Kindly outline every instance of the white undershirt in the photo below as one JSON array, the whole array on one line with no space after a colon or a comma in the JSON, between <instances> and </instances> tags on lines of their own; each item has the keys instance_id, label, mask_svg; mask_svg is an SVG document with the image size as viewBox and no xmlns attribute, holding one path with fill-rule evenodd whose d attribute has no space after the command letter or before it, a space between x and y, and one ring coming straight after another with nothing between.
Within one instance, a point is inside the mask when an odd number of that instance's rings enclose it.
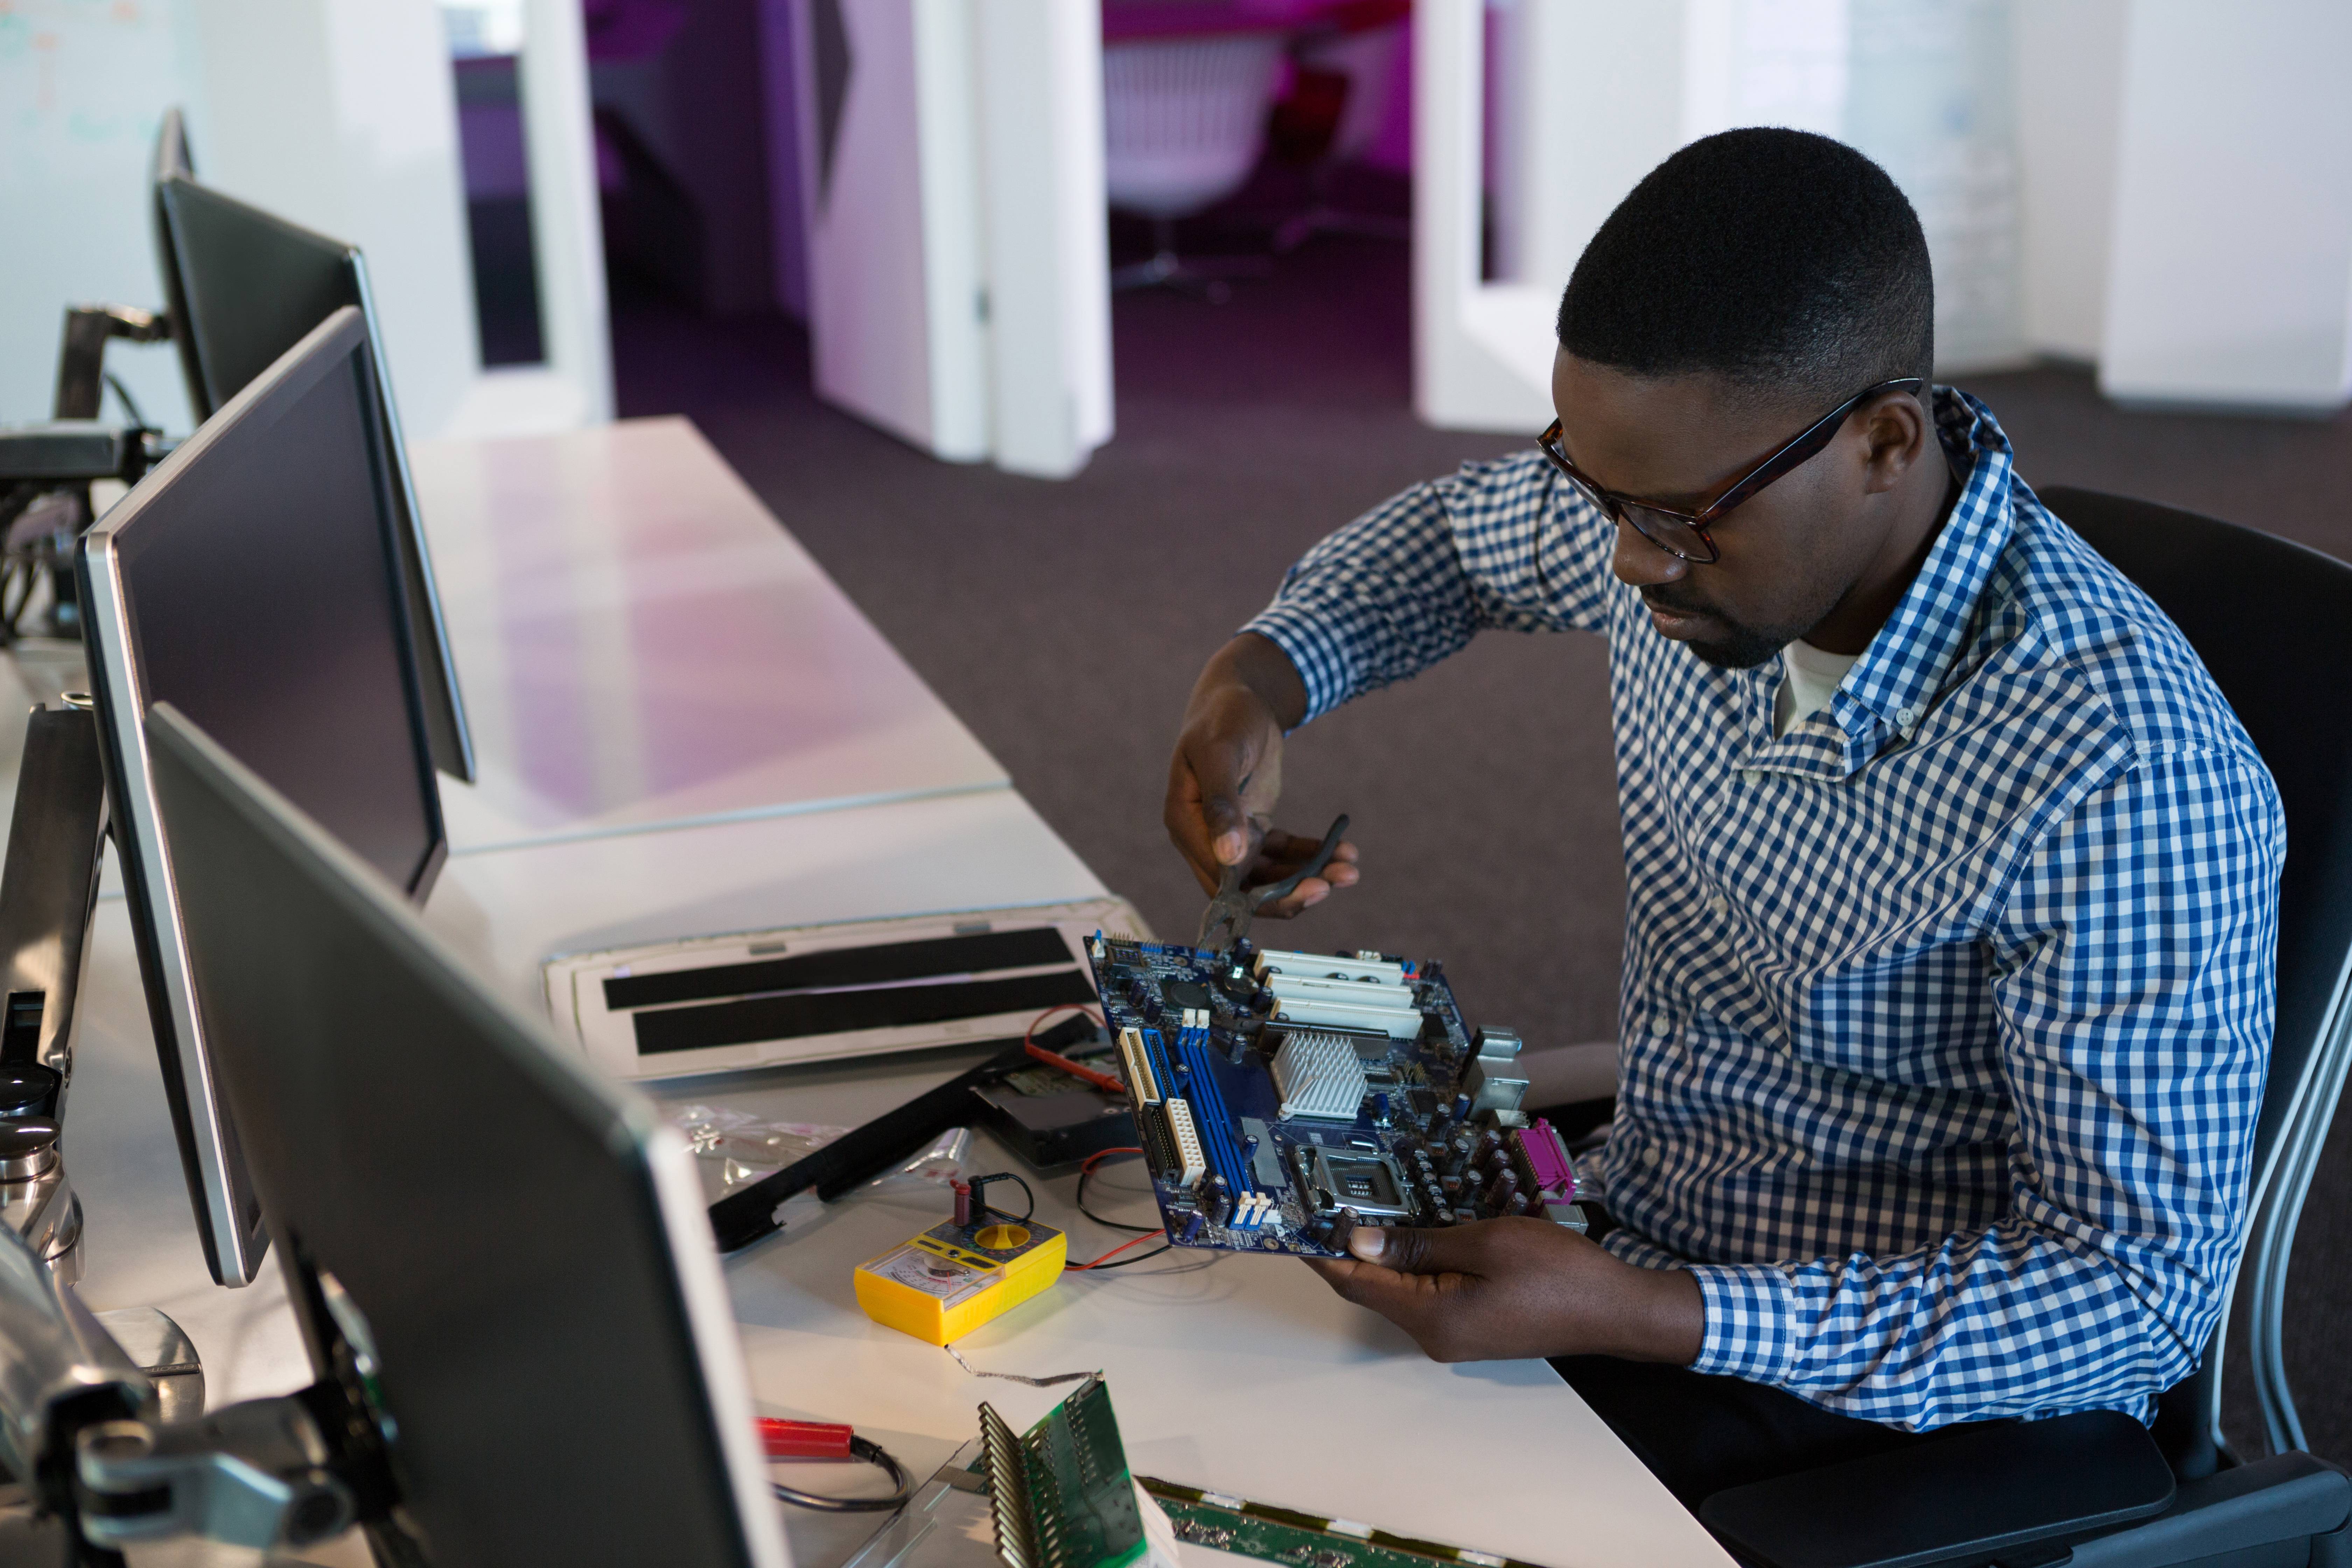
<instances>
[{"instance_id":1,"label":"white undershirt","mask_svg":"<svg viewBox=\"0 0 2352 1568\"><path fill-rule=\"evenodd\" d=\"M1776 701L1774 726L1775 738L1785 734L1800 718L1828 708L1833 694L1860 655L1841 655L1825 652L1800 639L1784 646L1781 656L1785 673Z\"/></svg>"}]
</instances>

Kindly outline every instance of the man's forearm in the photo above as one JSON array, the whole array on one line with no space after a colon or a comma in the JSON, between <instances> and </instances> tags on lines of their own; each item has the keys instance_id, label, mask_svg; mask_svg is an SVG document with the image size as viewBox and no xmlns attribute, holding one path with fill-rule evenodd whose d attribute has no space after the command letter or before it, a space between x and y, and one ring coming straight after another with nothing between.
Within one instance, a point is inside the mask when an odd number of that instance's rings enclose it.
<instances>
[{"instance_id":1,"label":"man's forearm","mask_svg":"<svg viewBox=\"0 0 2352 1568\"><path fill-rule=\"evenodd\" d=\"M1208 661L1195 685L1193 705L1222 689L1236 685L1246 689L1263 701L1285 731L1297 728L1306 719L1308 704L1307 689L1295 665L1279 646L1261 634L1244 632L1233 638Z\"/></svg>"}]
</instances>

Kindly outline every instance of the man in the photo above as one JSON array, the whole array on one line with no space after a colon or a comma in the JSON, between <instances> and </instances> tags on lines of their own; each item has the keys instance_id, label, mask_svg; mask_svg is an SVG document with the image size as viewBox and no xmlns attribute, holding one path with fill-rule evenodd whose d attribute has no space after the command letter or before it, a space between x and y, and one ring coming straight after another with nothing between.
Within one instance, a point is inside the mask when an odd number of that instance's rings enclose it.
<instances>
[{"instance_id":1,"label":"man","mask_svg":"<svg viewBox=\"0 0 2352 1568\"><path fill-rule=\"evenodd\" d=\"M1430 1230L1359 1229L1348 1260L1318 1265L1340 1294L1392 1319L1440 1360L1547 1355L1689 1506L1723 1487L1898 1445L1952 1424L2111 1407L2141 1415L2196 1363L2238 1259L2271 1023L2281 809L2261 759L2177 629L2014 479L2008 442L1980 403L1932 384L1931 272L1916 216L1874 163L1827 138L1746 129L1689 145L1645 178L1591 242L1559 306L1552 426L1539 447L1405 492L1323 542L1198 681L1172 763L1167 822L1205 885L1234 861L1270 880L1309 846L1265 828L1286 731L1359 693L1414 674L1486 629L1595 631L1608 637L1629 895L1616 1120L1580 1174L1615 1224L1598 1244L1530 1218ZM1272 912L1290 914L1358 879L1351 850Z\"/></svg>"}]
</instances>

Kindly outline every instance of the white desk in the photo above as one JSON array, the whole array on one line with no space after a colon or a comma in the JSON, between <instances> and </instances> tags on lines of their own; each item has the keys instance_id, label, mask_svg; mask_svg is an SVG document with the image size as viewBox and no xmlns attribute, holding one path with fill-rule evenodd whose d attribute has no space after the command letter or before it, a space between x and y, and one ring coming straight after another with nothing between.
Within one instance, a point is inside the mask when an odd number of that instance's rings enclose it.
<instances>
[{"instance_id":1,"label":"white desk","mask_svg":"<svg viewBox=\"0 0 2352 1568\"><path fill-rule=\"evenodd\" d=\"M1440 1367L1377 1318L1340 1302L1306 1268L1286 1259L1235 1257L1198 1263L1173 1256L1129 1269L1075 1276L960 1342L975 1367L1037 1375L1098 1367L1108 1376L1133 1464L1145 1472L1560 1567L1719 1565L1727 1560L1705 1533L1540 1362ZM89 986L67 1156L89 1217L84 1298L95 1308L156 1304L180 1321L205 1359L212 1403L289 1391L310 1380L276 1270L240 1292L210 1285L192 1231L121 906L102 910ZM972 1434L983 1397L1018 1424L1033 1420L1064 1393L969 1376L942 1352L869 1321L854 1304L850 1268L937 1219L944 1194L920 1186L875 1190L791 1220L786 1233L729 1260L726 1268L761 1412L851 1422L922 1472ZM940 1055L677 1083L665 1094L793 1120L852 1125L944 1079L969 1058ZM832 1568L872 1524L786 1510L800 1568ZM1124 1239L1074 1214L1066 1178L1036 1181L1042 1217L1071 1230L1074 1257L1094 1257ZM1131 1176L1112 1170L1093 1194L1099 1211L1148 1224L1149 1209ZM852 1476L803 1472L793 1479L820 1489L857 1484ZM984 1168L1014 1168L1013 1157L982 1138Z\"/></svg>"},{"instance_id":2,"label":"white desk","mask_svg":"<svg viewBox=\"0 0 2352 1568\"><path fill-rule=\"evenodd\" d=\"M978 1367L1037 1374L1099 1367L1108 1374L1134 1463L1147 1472L1564 1568L1611 1563L1721 1564L1716 1545L1540 1362L1440 1367L1378 1319L1339 1301L1305 1268L1274 1258L1179 1258L1079 1276L967 1338L960 1347ZM1056 899L1088 891L1092 881L1008 793L500 852L460 860L428 910L427 921L511 993L536 987L535 931L631 920L632 888L645 909L793 912L839 889L946 889L1004 858L1031 861L1034 896ZM67 1155L89 1217L84 1297L95 1307L157 1304L178 1319L200 1349L214 1402L290 1390L309 1380L275 1270L243 1292L211 1287L194 1238L137 980L124 905L103 907L87 987ZM971 1433L982 1397L1020 1422L1040 1415L1056 1394L967 1375L940 1352L868 1321L854 1304L849 1269L934 1220L943 1194L921 1188L871 1191L809 1215L726 1265L762 1411L852 1421L914 1467L933 1467ZM967 1058L936 1054L665 1085L664 1099L717 1103L775 1119L853 1125L961 1070ZM836 1564L864 1531L853 1521L793 1513L789 1518L802 1568ZM1093 1257L1123 1239L1073 1214L1065 1179L1037 1182L1043 1216L1071 1230L1074 1257ZM1149 1220L1134 1178L1111 1172L1097 1194L1104 1212ZM987 1168L1013 1168L1013 1157L983 1140ZM782 871L800 853L813 858L805 876Z\"/></svg>"},{"instance_id":3,"label":"white desk","mask_svg":"<svg viewBox=\"0 0 2352 1568\"><path fill-rule=\"evenodd\" d=\"M1004 771L684 419L642 420L552 437L416 444L411 454L445 616L477 749L478 784L443 789L453 854L672 825L1010 787Z\"/></svg>"},{"instance_id":4,"label":"white desk","mask_svg":"<svg viewBox=\"0 0 2352 1568\"><path fill-rule=\"evenodd\" d=\"M539 962L551 951L814 920L1096 897L1102 888L866 624L683 426L663 421L580 437L420 451L418 467L488 776L425 921L493 985L537 1003ZM1287 1259L1174 1256L1131 1269L1073 1277L961 1342L976 1366L1025 1373L1105 1370L1135 1464L1146 1472L1559 1567L1724 1563L1713 1542L1540 1362L1443 1368ZM158 1305L182 1322L204 1357L212 1403L289 1391L310 1381L276 1271L242 1292L211 1286L196 1244L146 1020L124 905L101 907L85 988L66 1158L88 1214L84 1297L93 1307ZM768 1413L850 1420L922 1472L972 1434L981 1398L1025 1424L1060 1395L969 1375L940 1352L870 1322L854 1305L851 1267L934 1221L940 1194L875 1189L801 1218L726 1267L760 1404ZM855 1124L939 1082L965 1064L951 1053L678 1082L664 1092L784 1120ZM662 701L725 658L747 673L679 729L686 758L666 773ZM873 1522L787 1511L801 1568L832 1568ZM1036 1183L1042 1217L1070 1228L1080 1258L1118 1240L1071 1212L1069 1179ZM1133 1178L1111 1172L1100 1196L1148 1219ZM762 659L792 679L753 679Z\"/></svg>"}]
</instances>

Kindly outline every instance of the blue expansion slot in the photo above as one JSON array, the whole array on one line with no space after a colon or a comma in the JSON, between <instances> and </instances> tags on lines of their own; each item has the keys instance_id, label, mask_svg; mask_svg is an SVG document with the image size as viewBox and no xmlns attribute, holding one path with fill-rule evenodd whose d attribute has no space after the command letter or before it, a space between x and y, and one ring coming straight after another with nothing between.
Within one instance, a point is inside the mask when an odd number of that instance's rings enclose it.
<instances>
[{"instance_id":1,"label":"blue expansion slot","mask_svg":"<svg viewBox=\"0 0 2352 1568\"><path fill-rule=\"evenodd\" d=\"M1185 1029L1179 1033L1179 1047L1189 1071L1183 1094L1196 1104L1195 1124L1214 1172L1223 1177L1233 1198L1238 1218L1241 1199L1256 1191L1234 1135L1234 1123L1228 1113L1215 1079L1206 1029Z\"/></svg>"},{"instance_id":2,"label":"blue expansion slot","mask_svg":"<svg viewBox=\"0 0 2352 1568\"><path fill-rule=\"evenodd\" d=\"M1144 1042L1151 1070L1164 1094L1177 1092L1177 1080L1168 1056L1164 1041L1159 1030L1145 1026L1139 1030Z\"/></svg>"}]
</instances>

